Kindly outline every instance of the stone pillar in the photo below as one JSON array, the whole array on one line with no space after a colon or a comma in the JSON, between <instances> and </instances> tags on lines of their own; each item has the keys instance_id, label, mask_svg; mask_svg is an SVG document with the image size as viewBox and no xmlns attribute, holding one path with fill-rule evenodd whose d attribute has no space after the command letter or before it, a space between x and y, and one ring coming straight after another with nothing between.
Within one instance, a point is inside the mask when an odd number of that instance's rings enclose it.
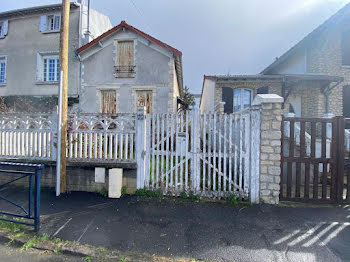
<instances>
[{"instance_id":1,"label":"stone pillar","mask_svg":"<svg viewBox=\"0 0 350 262\"><path fill-rule=\"evenodd\" d=\"M260 105L261 111L261 122L260 127L261 131L260 140L260 201L264 203L273 204L279 204L280 183L281 169L280 163L281 157L281 133L282 109L283 98L274 94L260 94L255 97L252 105Z\"/></svg>"}]
</instances>

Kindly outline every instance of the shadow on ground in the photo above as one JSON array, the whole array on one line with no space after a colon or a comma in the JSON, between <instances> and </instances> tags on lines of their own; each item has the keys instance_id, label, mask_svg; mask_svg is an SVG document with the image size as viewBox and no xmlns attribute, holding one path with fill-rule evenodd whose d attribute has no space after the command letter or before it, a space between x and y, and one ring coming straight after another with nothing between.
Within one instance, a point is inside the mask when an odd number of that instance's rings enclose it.
<instances>
[{"instance_id":1,"label":"shadow on ground","mask_svg":"<svg viewBox=\"0 0 350 262\"><path fill-rule=\"evenodd\" d=\"M307 208L309 207L282 207L265 205L245 206L236 206L220 203L209 203L153 199L140 199L135 196L124 196L118 200L111 200L94 193L75 192L57 198L52 191L42 191L41 208L42 223L41 232L56 236L66 240L79 241L83 244L89 244L127 251L133 251L170 256L175 256L224 261L330 261L350 261L350 206ZM25 198L25 190L0 192L8 195L15 199ZM1 200L0 206L3 210L5 206Z\"/></svg>"}]
</instances>

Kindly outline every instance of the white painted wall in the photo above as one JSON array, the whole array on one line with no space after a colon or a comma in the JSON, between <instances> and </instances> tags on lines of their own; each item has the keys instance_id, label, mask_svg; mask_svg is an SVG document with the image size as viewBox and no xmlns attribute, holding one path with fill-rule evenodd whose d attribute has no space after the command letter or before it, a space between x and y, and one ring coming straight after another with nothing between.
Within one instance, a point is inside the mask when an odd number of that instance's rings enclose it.
<instances>
[{"instance_id":1,"label":"white painted wall","mask_svg":"<svg viewBox=\"0 0 350 262\"><path fill-rule=\"evenodd\" d=\"M200 107L200 112L201 114L205 113L214 112L215 94L215 81L207 78L203 80L205 81L204 82L203 87L201 100Z\"/></svg>"}]
</instances>

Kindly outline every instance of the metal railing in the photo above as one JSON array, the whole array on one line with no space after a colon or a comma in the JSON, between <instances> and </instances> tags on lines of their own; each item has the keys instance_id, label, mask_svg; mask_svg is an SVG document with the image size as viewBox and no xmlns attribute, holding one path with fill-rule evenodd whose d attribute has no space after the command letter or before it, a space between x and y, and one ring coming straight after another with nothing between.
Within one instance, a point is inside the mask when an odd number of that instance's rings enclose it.
<instances>
[{"instance_id":1,"label":"metal railing","mask_svg":"<svg viewBox=\"0 0 350 262\"><path fill-rule=\"evenodd\" d=\"M0 194L0 198L9 204L19 209L21 213L16 213L9 211L4 210L0 210L0 214L5 216L1 217L0 216L0 220L16 223L32 226L34 226L35 232L38 232L40 228L40 191L41 171L44 167L44 165L36 164L19 163L5 162L0 162L0 174L10 175L11 179L8 181L0 185L0 189L1 191L5 189L10 185L19 180L23 179L28 178L28 205L27 210L23 205L4 196ZM33 177L34 179L34 193L33 190ZM28 222L28 220L32 221L34 222ZM15 218L21 218L16 220ZM23 220L19 220L22 218Z\"/></svg>"}]
</instances>

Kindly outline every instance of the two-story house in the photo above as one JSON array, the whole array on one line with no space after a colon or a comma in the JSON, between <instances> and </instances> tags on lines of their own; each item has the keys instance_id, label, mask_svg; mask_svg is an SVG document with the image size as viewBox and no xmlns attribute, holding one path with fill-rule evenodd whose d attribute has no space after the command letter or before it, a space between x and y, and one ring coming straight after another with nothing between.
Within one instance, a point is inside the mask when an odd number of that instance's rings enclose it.
<instances>
[{"instance_id":1,"label":"two-story house","mask_svg":"<svg viewBox=\"0 0 350 262\"><path fill-rule=\"evenodd\" d=\"M16 10L0 13L0 96L4 98L5 104L13 111L51 111L57 103L59 79L59 48L61 17L61 4L42 6ZM75 100L79 97L81 65L75 50L112 27L108 17L84 5L84 1L70 3L69 40L69 63L68 92L70 100Z\"/></svg>"},{"instance_id":2,"label":"two-story house","mask_svg":"<svg viewBox=\"0 0 350 262\"><path fill-rule=\"evenodd\" d=\"M301 117L322 117L327 114L350 116L350 104L342 101L350 101L350 4L348 4L279 58L257 75L238 75L204 76L200 108L201 112L224 112L229 113L241 110L250 106L256 94L273 93L284 97L284 113L292 112Z\"/></svg>"},{"instance_id":3,"label":"two-story house","mask_svg":"<svg viewBox=\"0 0 350 262\"><path fill-rule=\"evenodd\" d=\"M137 106L146 106L146 112L167 113L176 112L178 108L177 102L177 98L182 96L183 90L182 61L182 53L178 50L166 44L122 21L120 24L114 27L89 43L81 47L77 50L82 64L82 86L80 102L80 107L82 112L94 113L98 112L105 113L135 113L137 110Z\"/></svg>"}]
</instances>

